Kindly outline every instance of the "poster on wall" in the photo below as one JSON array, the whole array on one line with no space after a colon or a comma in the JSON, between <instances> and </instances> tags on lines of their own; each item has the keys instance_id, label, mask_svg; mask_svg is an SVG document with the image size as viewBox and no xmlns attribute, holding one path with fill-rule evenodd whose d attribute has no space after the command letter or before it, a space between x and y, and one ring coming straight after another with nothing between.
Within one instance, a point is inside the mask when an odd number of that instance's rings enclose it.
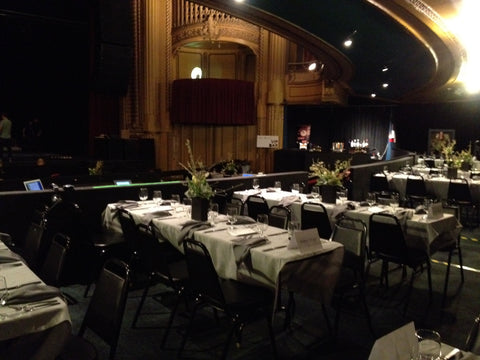
<instances>
[{"instance_id":1,"label":"poster on wall","mask_svg":"<svg viewBox=\"0 0 480 360\"><path fill-rule=\"evenodd\" d=\"M429 154L441 155L442 149L446 146L450 146L454 140L455 142L455 129L429 129L428 144L428 148Z\"/></svg>"},{"instance_id":2,"label":"poster on wall","mask_svg":"<svg viewBox=\"0 0 480 360\"><path fill-rule=\"evenodd\" d=\"M298 127L297 132L297 144L300 150L301 149L308 149L308 145L310 141L311 125L307 124L303 124Z\"/></svg>"}]
</instances>

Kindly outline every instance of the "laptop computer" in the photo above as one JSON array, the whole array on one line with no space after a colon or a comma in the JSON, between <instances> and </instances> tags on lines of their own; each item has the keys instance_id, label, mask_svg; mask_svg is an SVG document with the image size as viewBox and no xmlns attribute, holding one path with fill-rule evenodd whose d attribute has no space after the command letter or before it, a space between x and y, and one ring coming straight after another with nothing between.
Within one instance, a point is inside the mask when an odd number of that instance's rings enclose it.
<instances>
[{"instance_id":1,"label":"laptop computer","mask_svg":"<svg viewBox=\"0 0 480 360\"><path fill-rule=\"evenodd\" d=\"M114 180L115 185L120 186L132 185L131 184L131 180L126 179L124 180Z\"/></svg>"},{"instance_id":2,"label":"laptop computer","mask_svg":"<svg viewBox=\"0 0 480 360\"><path fill-rule=\"evenodd\" d=\"M23 182L26 190L29 191L35 191L44 190L43 184L42 183L40 179L34 179L26 181Z\"/></svg>"}]
</instances>

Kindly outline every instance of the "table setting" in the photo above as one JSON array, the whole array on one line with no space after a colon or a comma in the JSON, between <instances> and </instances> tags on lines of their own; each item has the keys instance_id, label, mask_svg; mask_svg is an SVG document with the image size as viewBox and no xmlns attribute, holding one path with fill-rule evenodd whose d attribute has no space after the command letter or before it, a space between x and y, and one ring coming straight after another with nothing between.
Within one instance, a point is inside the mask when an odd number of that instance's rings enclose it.
<instances>
[{"instance_id":1,"label":"table setting","mask_svg":"<svg viewBox=\"0 0 480 360\"><path fill-rule=\"evenodd\" d=\"M55 326L65 321L70 322L70 317L67 305L60 290L58 288L46 285L25 263L13 255L10 262L6 262L5 256L0 264L0 325L3 329L0 333L0 341L16 338L28 334L45 330ZM5 254L14 254L4 244L0 242L0 259Z\"/></svg>"}]
</instances>

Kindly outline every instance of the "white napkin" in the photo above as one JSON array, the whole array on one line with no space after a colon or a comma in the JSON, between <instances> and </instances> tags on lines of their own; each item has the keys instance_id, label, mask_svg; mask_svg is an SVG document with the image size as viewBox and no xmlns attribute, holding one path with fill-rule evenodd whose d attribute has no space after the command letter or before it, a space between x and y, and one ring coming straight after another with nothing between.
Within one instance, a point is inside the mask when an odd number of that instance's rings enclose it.
<instances>
[{"instance_id":1,"label":"white napkin","mask_svg":"<svg viewBox=\"0 0 480 360\"><path fill-rule=\"evenodd\" d=\"M399 328L376 340L370 353L368 360L410 360L413 349L419 345L415 333L415 327L413 322L411 322Z\"/></svg>"},{"instance_id":2,"label":"white napkin","mask_svg":"<svg viewBox=\"0 0 480 360\"><path fill-rule=\"evenodd\" d=\"M297 195L291 195L283 197L279 202L279 205L285 206L285 207L290 205L294 202L300 199L301 198Z\"/></svg>"}]
</instances>

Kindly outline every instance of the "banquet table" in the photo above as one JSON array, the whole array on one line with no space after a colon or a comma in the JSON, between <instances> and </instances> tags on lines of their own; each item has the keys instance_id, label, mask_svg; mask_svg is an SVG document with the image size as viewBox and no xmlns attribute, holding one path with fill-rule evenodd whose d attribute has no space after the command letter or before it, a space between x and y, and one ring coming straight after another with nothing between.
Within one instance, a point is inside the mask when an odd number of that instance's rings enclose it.
<instances>
[{"instance_id":1,"label":"banquet table","mask_svg":"<svg viewBox=\"0 0 480 360\"><path fill-rule=\"evenodd\" d=\"M450 179L443 177L436 177L424 176L426 192L431 195L440 200L446 200L448 197L448 190ZM406 190L406 184L408 175L399 173L388 173L387 176L391 189L397 191L400 195L401 198L405 198ZM480 204L480 180L467 179L472 197L473 201Z\"/></svg>"},{"instance_id":2,"label":"banquet table","mask_svg":"<svg viewBox=\"0 0 480 360\"><path fill-rule=\"evenodd\" d=\"M419 248L426 251L428 254L432 254L442 247L449 245L454 244L462 228L455 216L450 214L443 214L441 217L433 219L429 218L424 214L413 214L411 219L406 218L406 209L399 208L395 210L401 222L404 228L407 243L409 246ZM348 210L344 213L349 217L359 219L365 223L368 231L370 217L373 213L384 212L394 212L389 206L359 206L353 210Z\"/></svg>"},{"instance_id":3,"label":"banquet table","mask_svg":"<svg viewBox=\"0 0 480 360\"><path fill-rule=\"evenodd\" d=\"M268 227L264 234L268 241L255 243L263 238L257 233L256 224L236 225L233 229L226 224L226 217L219 215L217 223L213 227L208 223L202 223L190 233L195 239L205 244L211 256L218 275L223 278L234 279L263 285L278 290L284 287L296 292L325 303L330 301L340 270L343 257L343 244L322 239L320 246L312 251L302 252L298 248L292 249L287 247L289 239L287 231L273 227ZM137 223L152 224L160 241L168 241L180 251L184 251L181 242L189 225L194 224L182 209L176 212L168 207L155 205L153 202L148 201L126 207ZM124 203L108 204L103 213L104 226L111 229L122 231L115 216L116 209ZM155 217L160 212L170 211L171 215Z\"/></svg>"},{"instance_id":4,"label":"banquet table","mask_svg":"<svg viewBox=\"0 0 480 360\"><path fill-rule=\"evenodd\" d=\"M5 277L8 294L5 305L0 305L0 357L11 353L12 349L16 349L14 354L26 350L20 347L38 347L37 351L49 351L49 356L61 350L62 341L66 340L71 331L71 320L67 304L62 297L59 289L50 287L44 284L40 279L25 263L23 259L9 249L4 243L0 241L0 276ZM38 358L43 358L41 355L37 354Z\"/></svg>"},{"instance_id":5,"label":"banquet table","mask_svg":"<svg viewBox=\"0 0 480 360\"><path fill-rule=\"evenodd\" d=\"M346 209L346 206L342 205L338 199L336 204L322 202L318 199L313 198L312 194L295 193L287 191L273 191L267 188L267 189L252 190L254 189L233 192L233 196L245 202L250 195L257 195L263 197L266 201L269 207L276 205L282 205L288 207L291 212L291 220L296 221L301 225L301 210L302 204L307 202L320 203L324 206L330 219L332 224L334 223L337 216Z\"/></svg>"}]
</instances>

